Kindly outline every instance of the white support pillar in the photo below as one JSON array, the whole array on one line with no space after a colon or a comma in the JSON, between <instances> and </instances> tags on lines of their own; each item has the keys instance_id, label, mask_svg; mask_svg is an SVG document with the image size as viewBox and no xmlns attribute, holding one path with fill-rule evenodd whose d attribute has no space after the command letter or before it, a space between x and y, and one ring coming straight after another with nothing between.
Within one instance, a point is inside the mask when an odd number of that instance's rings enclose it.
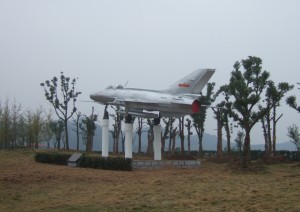
<instances>
[{"instance_id":1,"label":"white support pillar","mask_svg":"<svg viewBox=\"0 0 300 212\"><path fill-rule=\"evenodd\" d=\"M133 134L133 124L131 123L125 123L125 158L132 158L132 150Z\"/></svg>"},{"instance_id":2,"label":"white support pillar","mask_svg":"<svg viewBox=\"0 0 300 212\"><path fill-rule=\"evenodd\" d=\"M109 119L102 119L102 157L108 157L109 155L109 127L108 129L109 125Z\"/></svg>"},{"instance_id":3,"label":"white support pillar","mask_svg":"<svg viewBox=\"0 0 300 212\"><path fill-rule=\"evenodd\" d=\"M153 144L154 156L154 160L161 160L161 125L155 125L153 126L154 140Z\"/></svg>"}]
</instances>

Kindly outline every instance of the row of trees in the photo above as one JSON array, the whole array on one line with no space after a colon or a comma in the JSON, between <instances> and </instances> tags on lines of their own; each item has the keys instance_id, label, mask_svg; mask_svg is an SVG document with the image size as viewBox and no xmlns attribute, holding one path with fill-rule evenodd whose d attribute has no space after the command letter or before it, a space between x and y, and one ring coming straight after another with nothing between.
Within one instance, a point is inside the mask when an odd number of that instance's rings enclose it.
<instances>
[{"instance_id":1,"label":"row of trees","mask_svg":"<svg viewBox=\"0 0 300 212\"><path fill-rule=\"evenodd\" d=\"M22 105L17 103L15 100L10 103L8 99L3 103L0 102L0 149L28 148L33 149L44 148L67 149L66 141L65 126L64 121L53 119L52 111L46 112L43 107L40 107L34 111L30 110L23 110ZM97 117L93 114L89 116L80 115L77 124L73 118L73 130L77 132L83 142L86 146L87 151L92 151L92 139L96 126L94 122ZM77 144L77 150L79 150L79 136Z\"/></svg>"},{"instance_id":2,"label":"row of trees","mask_svg":"<svg viewBox=\"0 0 300 212\"><path fill-rule=\"evenodd\" d=\"M277 85L270 79L270 73L266 71L262 70L262 61L260 58L251 56L241 62L237 61L234 65L234 69L231 73L229 83L220 87L213 100L220 94L224 95L222 96L220 106L224 105L224 109L217 112L223 113L218 116L220 120L218 126L218 130L228 123L229 118L243 130L244 134L243 154L242 161L243 167L249 167L250 155L250 133L254 126L261 120L262 123L265 141L266 158L270 158L271 154L276 152L276 125L281 116L277 118L277 114L276 112L284 95L294 87L286 82L282 82ZM271 129L273 132L271 135Z\"/></svg>"},{"instance_id":3,"label":"row of trees","mask_svg":"<svg viewBox=\"0 0 300 212\"><path fill-rule=\"evenodd\" d=\"M238 145L243 152L243 167L249 167L250 144L251 140L250 133L254 126L260 122L262 125L265 142L266 157L269 158L276 149L276 125L282 115L277 116L277 111L283 96L294 87L286 82L282 82L277 85L270 79L270 73L266 71L262 70L262 61L260 58L251 56L246 59L236 62L228 84L222 86L215 92L215 83L208 83L206 91L199 99L202 104L207 106L216 105L212 109L214 113L217 124L218 144L218 157L222 157L222 132L224 127L227 141L227 150L230 154L231 148L231 133L232 124L242 129L235 141L243 140L242 149L240 144ZM36 148L42 139L46 140L51 137L50 132L61 135L64 130L64 144L66 149L69 149L68 128L68 122L74 115L77 117L72 119L76 126L74 130L77 134L77 150L79 145L79 134L83 132L87 146L87 150L92 151L92 140L96 128L94 123L97 117L92 113L89 117L78 112L76 105L77 98L82 93L75 90L77 79L73 79L64 76L62 71L60 78L55 77L42 83L46 99L51 103L58 118L57 124L52 124L51 115L47 115L44 119L49 120L42 125L42 108L34 112L27 111L26 115L20 113L20 106L14 104L9 111L8 103L1 107L1 120L0 125L1 131L1 148L6 148L20 146L34 147ZM189 118L182 117L178 119L178 127L174 126L175 118L162 118L165 125L162 135L162 152L166 149L173 152L175 148L175 141L177 134L181 142L181 151L184 152L184 146L185 138L184 133L186 128L188 132L187 139L189 148L190 144L190 135L191 129L193 126L198 136L199 144L199 154L201 155L203 150L202 145L202 141L205 130L205 123L207 112L210 107L202 107L200 113L194 115ZM118 152L119 139L125 139L122 135L121 125L123 118L119 113L111 115L114 121L113 128L111 132L114 139L114 152ZM152 130L153 126L151 121L138 118L138 123L137 134L139 138L139 151L141 151L141 136L144 126L148 124L148 152L152 151L153 134ZM299 111L297 106L295 97L289 97L286 102L292 107ZM21 123L25 123L28 130L30 125L34 125L32 133L26 132L26 139L24 139L23 126ZM169 141L169 147L165 146L167 138ZM60 148L60 143L57 135L58 148ZM121 108L113 108L117 111Z\"/></svg>"},{"instance_id":4,"label":"row of trees","mask_svg":"<svg viewBox=\"0 0 300 212\"><path fill-rule=\"evenodd\" d=\"M27 148L37 147L41 138L41 134L40 132L42 127L41 122L41 114L42 112L40 108L35 111L27 111L22 113L21 105L18 105L15 100L10 106L8 99L4 104L0 104L0 148L2 149L22 147L29 147Z\"/></svg>"},{"instance_id":5,"label":"row of trees","mask_svg":"<svg viewBox=\"0 0 300 212\"><path fill-rule=\"evenodd\" d=\"M216 107L211 107L214 113L217 121L217 125L218 143L217 147L218 157L222 157L222 129L224 128L226 133L227 147L228 154L231 150L231 137L233 124L240 129L235 140L237 147L243 154L243 166L248 168L250 157L250 135L251 131L256 124L261 123L263 130L263 135L265 142L266 160L270 159L276 152L276 126L283 114L277 116L277 110L285 94L294 87L286 82L282 82L276 85L270 78L270 73L266 71L262 70L262 61L260 58L251 56L244 60L238 61L234 64L234 69L231 73L229 83L220 87L215 93L214 91L215 83L208 83L206 93L200 98L200 102L204 105L212 106L213 102ZM192 120L186 119L186 126L184 117L179 118L177 127L174 127L175 118L163 119L165 126L162 136L162 152L165 148L166 139L169 139L169 146L168 151L174 151L175 145L175 138L178 134L181 142L181 151L184 152L184 127L186 127L188 132L187 139L189 144L190 130L193 126L197 133L199 141L199 154L201 155L203 150L202 145L202 141L205 129L205 123L207 112L210 107L203 107L200 113L192 116ZM151 125L149 120L143 124L143 120L139 118L138 123L137 133L139 137L139 152L141 144L141 135L143 126L148 125L148 142L151 141ZM299 111L299 107L295 104L295 97L289 97L286 102L292 107ZM120 119L116 116L114 126L121 130L120 123ZM114 133L119 132L115 129Z\"/></svg>"}]
</instances>

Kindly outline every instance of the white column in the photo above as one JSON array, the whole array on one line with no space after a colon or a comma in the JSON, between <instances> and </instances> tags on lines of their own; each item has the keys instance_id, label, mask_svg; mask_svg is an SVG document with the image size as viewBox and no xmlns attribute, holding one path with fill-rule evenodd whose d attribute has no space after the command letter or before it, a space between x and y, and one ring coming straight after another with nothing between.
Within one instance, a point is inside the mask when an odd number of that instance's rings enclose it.
<instances>
[{"instance_id":1,"label":"white column","mask_svg":"<svg viewBox=\"0 0 300 212\"><path fill-rule=\"evenodd\" d=\"M125 123L125 158L132 158L132 149L133 133L133 124L129 123Z\"/></svg>"},{"instance_id":2,"label":"white column","mask_svg":"<svg viewBox=\"0 0 300 212\"><path fill-rule=\"evenodd\" d=\"M102 119L102 157L108 157L109 155L109 127L108 129L109 125L109 119Z\"/></svg>"},{"instance_id":3,"label":"white column","mask_svg":"<svg viewBox=\"0 0 300 212\"><path fill-rule=\"evenodd\" d=\"M154 152L154 160L161 160L161 125L155 125L153 126L154 138L153 146Z\"/></svg>"}]
</instances>

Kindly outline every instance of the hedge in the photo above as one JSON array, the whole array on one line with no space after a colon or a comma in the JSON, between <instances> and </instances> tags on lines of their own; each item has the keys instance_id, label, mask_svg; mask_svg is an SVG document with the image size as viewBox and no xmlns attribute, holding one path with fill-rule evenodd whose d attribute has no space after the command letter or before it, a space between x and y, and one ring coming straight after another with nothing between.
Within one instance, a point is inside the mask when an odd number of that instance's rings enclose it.
<instances>
[{"instance_id":1,"label":"hedge","mask_svg":"<svg viewBox=\"0 0 300 212\"><path fill-rule=\"evenodd\" d=\"M128 171L132 170L132 166L131 164L132 160L128 158L118 157L109 157L105 158L98 156L83 155L79 160L78 165L79 167L92 168L110 170L115 170ZM71 154L69 153L53 152L39 152L35 154L35 159L37 162L53 164L60 165L67 165L68 161L68 160L71 156Z\"/></svg>"},{"instance_id":2,"label":"hedge","mask_svg":"<svg viewBox=\"0 0 300 212\"><path fill-rule=\"evenodd\" d=\"M98 156L91 156L85 155L81 157L79 161L79 166L81 167L92 168L110 170L115 170L128 171L132 170L132 166L131 164L132 160L128 158L114 157L108 157L106 158Z\"/></svg>"},{"instance_id":3,"label":"hedge","mask_svg":"<svg viewBox=\"0 0 300 212\"><path fill-rule=\"evenodd\" d=\"M53 164L60 165L67 165L67 162L71 155L70 153L51 152L50 152L39 152L35 154L35 159L37 162Z\"/></svg>"}]
</instances>

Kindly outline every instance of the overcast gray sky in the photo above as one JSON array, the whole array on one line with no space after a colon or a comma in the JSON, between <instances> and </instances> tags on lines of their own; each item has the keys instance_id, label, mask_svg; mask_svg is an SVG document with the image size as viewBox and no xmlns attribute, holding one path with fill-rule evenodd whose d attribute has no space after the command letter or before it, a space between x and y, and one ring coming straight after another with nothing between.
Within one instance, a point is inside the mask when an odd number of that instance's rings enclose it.
<instances>
[{"instance_id":1,"label":"overcast gray sky","mask_svg":"<svg viewBox=\"0 0 300 212\"><path fill-rule=\"evenodd\" d=\"M111 85L124 84L129 80L128 87L136 87L156 89L164 89L182 77L199 68L215 68L217 73L210 79L217 84L216 88L228 82L234 62L254 55L263 59L263 68L271 73L271 79L278 83L284 81L294 84L299 81L300 39L300 1L253 0L249 1L235 0L220 1L182 0L153 0L149 1L133 0L81 0L0 0L0 101L4 102L6 98L15 99L25 107L35 110L42 104L45 108L49 107L39 83L58 75L63 70L66 76L79 77L77 86L78 90L83 92L79 99L89 100L89 94ZM286 130L288 125L299 123L300 114L286 106L284 102L278 113L285 113L278 126L278 141L287 141ZM215 135L215 121L210 113L205 131ZM252 143L263 143L260 124L252 137ZM78 108L89 115L92 104L80 102ZM289 93L298 95L298 103L300 104L300 94L296 89ZM97 111L102 114L102 107L98 107Z\"/></svg>"}]
</instances>

